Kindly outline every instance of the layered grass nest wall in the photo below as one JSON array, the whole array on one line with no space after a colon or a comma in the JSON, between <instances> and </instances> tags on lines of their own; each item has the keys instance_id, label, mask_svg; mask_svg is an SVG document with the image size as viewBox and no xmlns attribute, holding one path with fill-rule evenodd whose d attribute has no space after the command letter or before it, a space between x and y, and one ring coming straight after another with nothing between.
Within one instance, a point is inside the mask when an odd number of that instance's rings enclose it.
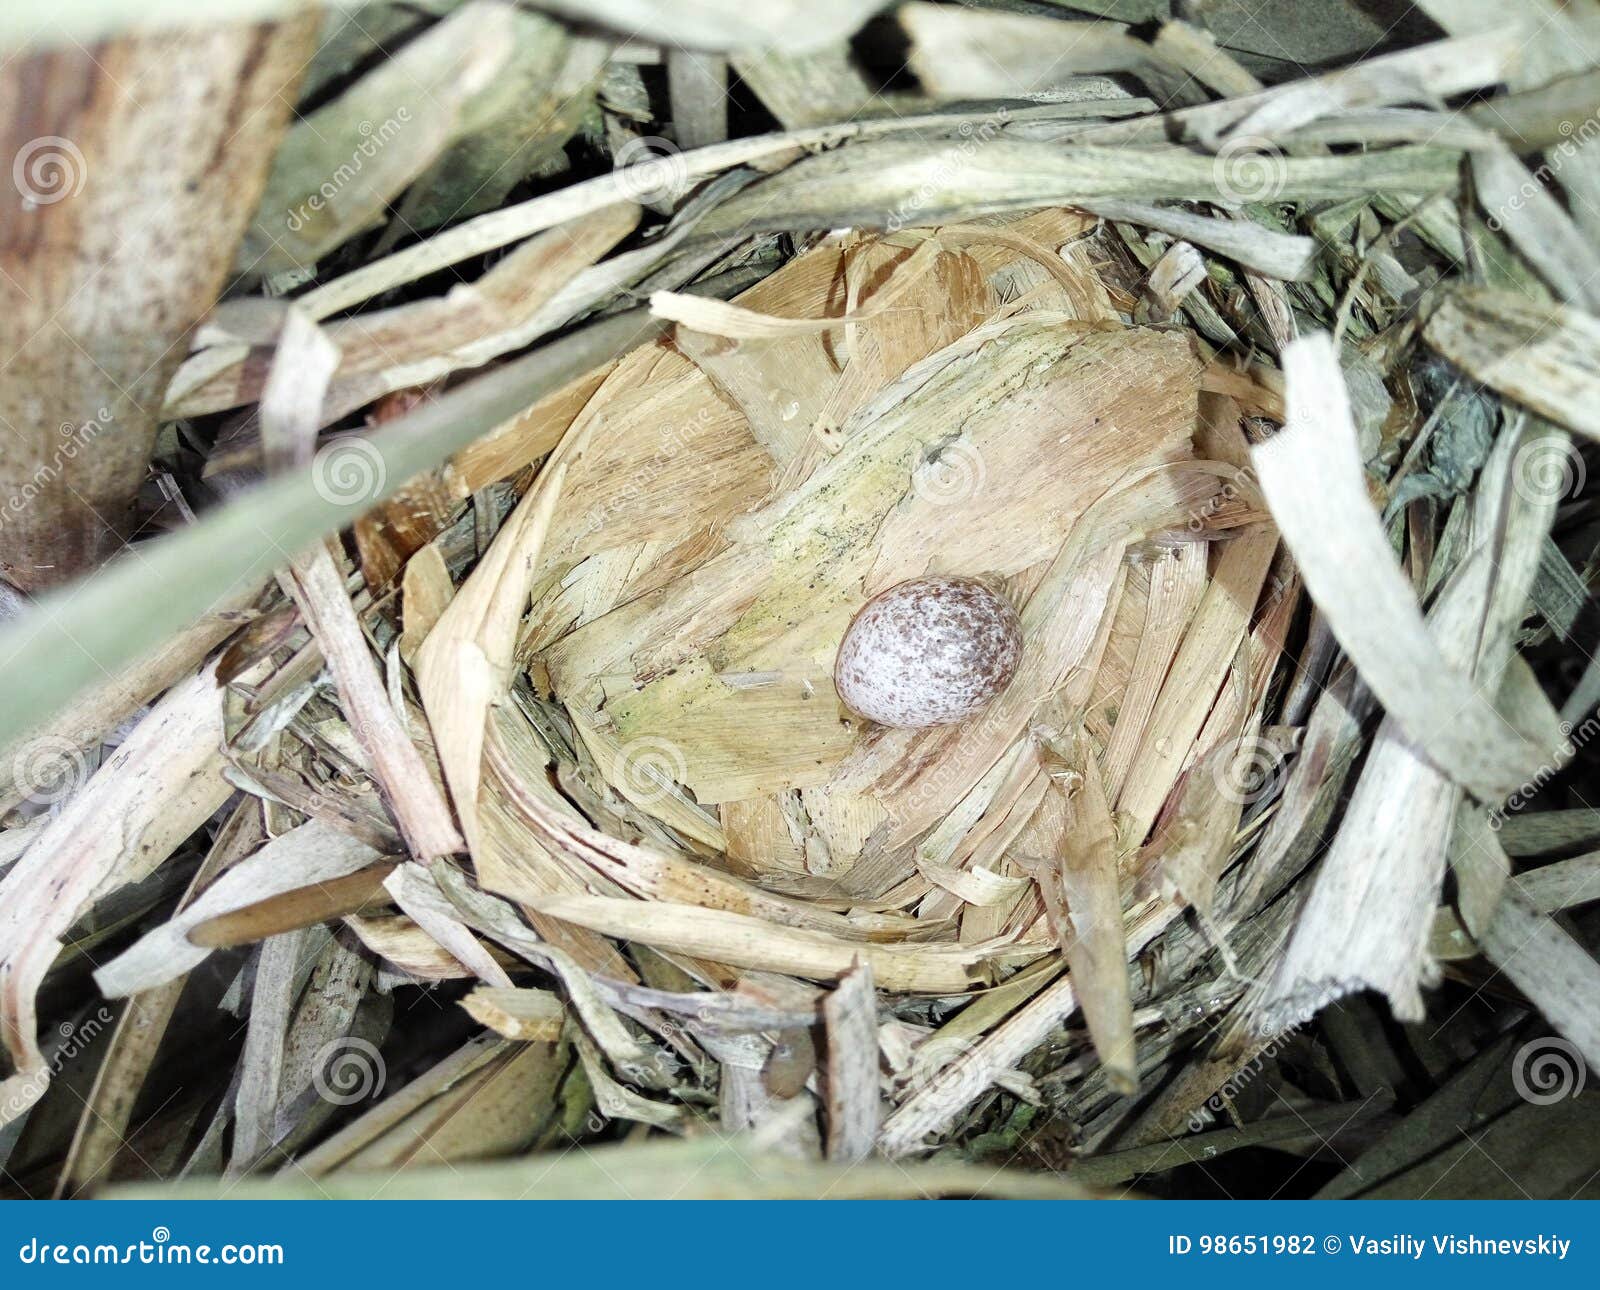
<instances>
[{"instance_id":1,"label":"layered grass nest wall","mask_svg":"<svg viewBox=\"0 0 1600 1290\"><path fill-rule=\"evenodd\" d=\"M583 1195L1577 1194L1593 1188L1600 866L1585 779L1600 676L1590 656L1596 536L1586 443L1598 436L1591 129L1600 106L1600 13L1541 5L1526 21L1441 1L1384 37L1352 6L1281 5L1282 58L1197 15L1040 16L940 5L856 6L836 31L775 3L757 27L604 3L585 25L492 0L215 30L279 43L287 98L240 196L204 210L215 289L149 312L159 385L87 420L64 358L22 320L12 342L83 454L17 438L37 487L0 534L8 590L0 793L0 1162L16 1194ZM833 663L848 624L873 595L925 573L976 578L1018 609L1022 664L996 699L961 722L910 731L873 725L838 700ZM84 219L115 199L115 124L86 112L60 125L93 183L61 199L22 195L39 240L0 248L16 281L72 280ZM116 24L83 34L138 66L170 48ZM112 325L102 376L151 362ZM113 258L111 284L133 302L160 291Z\"/></svg>"}]
</instances>

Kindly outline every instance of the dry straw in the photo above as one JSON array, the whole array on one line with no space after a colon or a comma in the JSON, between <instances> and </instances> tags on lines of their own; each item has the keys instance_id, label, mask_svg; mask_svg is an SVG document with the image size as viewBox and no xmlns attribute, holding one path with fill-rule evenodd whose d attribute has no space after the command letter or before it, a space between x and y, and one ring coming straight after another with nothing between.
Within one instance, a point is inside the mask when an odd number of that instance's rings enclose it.
<instances>
[{"instance_id":1,"label":"dry straw","mask_svg":"<svg viewBox=\"0 0 1600 1290\"><path fill-rule=\"evenodd\" d=\"M129 1176L133 1159L252 1194L606 1194L614 1171L645 1195L684 1175L741 1194L1078 1194L1077 1183L883 1164L937 1148L1062 1170L1103 1187L1252 1146L1359 1154L1418 1191L1451 1132L1457 1050L1501 1040L1478 995L1516 1002L1589 1062L1600 1062L1593 926L1568 912L1595 896L1593 812L1554 812L1600 687L1580 650L1595 531L1580 440L1595 438L1593 156L1573 105L1597 109L1589 17L1427 3L1446 33L1304 79L1193 24L1074 20L917 3L894 12L916 84L879 103L847 38L882 6L721 5L474 3L421 23L385 58L356 18L334 19L301 116L247 160L259 211L221 240L243 274L226 295L163 303L164 388L142 406L136 470L91 448L62 477L130 503L157 424L180 423L221 503L0 626L5 677L0 844L0 1123L38 1116L25 1165L65 1193ZM959 725L874 728L838 703L831 670L843 631L870 596L926 572L980 578L1019 609L1023 662L999 696ZM54 1009L89 993L130 1000L63 1136ZM212 1072L179 1071L173 1055L222 1008L247 1016L241 1047ZM1473 989L1427 1043L1403 1052L1369 1001L1416 1022L1446 977ZM718 87L735 73L785 129L733 139ZM405 989L461 1004L453 1025L424 1031L394 1006ZM77 32L140 46L120 5L82 6ZM540 1161L559 1145L634 1136L653 1138L560 1165ZM56 490L0 554L33 559ZM176 1087L145 1135L124 1142L154 1088ZM617 168L569 182L562 170L601 146ZM666 114L656 121L641 70L665 62ZM39 59L28 23L5 18L0 39ZM388 141L415 85L428 106ZM203 18L174 0L147 21ZM1327 1187L1361 1191L1359 1161Z\"/></svg>"}]
</instances>

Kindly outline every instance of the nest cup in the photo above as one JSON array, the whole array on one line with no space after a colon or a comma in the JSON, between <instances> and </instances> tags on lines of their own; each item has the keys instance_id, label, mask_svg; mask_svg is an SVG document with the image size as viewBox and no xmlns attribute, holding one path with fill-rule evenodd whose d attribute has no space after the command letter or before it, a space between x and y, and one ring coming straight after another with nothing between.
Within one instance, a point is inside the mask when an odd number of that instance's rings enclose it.
<instances>
[{"instance_id":1,"label":"nest cup","mask_svg":"<svg viewBox=\"0 0 1600 1290\"><path fill-rule=\"evenodd\" d=\"M734 993L867 981L893 1031L885 1139L906 1149L978 1112L992 1078L941 1078L1009 1014L984 1000L1058 1008L1065 967L1102 1063L1101 1098L1137 1084L1127 962L1214 890L1256 801L1230 779L1232 758L1258 728L1296 589L1282 583L1266 598L1279 543L1254 494L1226 482L1223 462L1246 460L1243 417L1282 415L1271 387L1216 363L1193 333L1133 322L1137 270L1080 213L1055 208L1015 220L826 239L728 305L673 296L655 302L676 330L571 384L457 461L452 469L475 487L477 461L505 475L560 440L484 562L512 553L528 576L479 581L496 613L531 605L517 637L510 702L492 710L472 861L483 888L516 901L594 971L636 973L638 946L697 986ZM892 730L854 719L834 690L833 664L847 626L876 592L927 573L984 579L1018 608L1023 652L1014 679L991 701L956 724ZM450 676L430 669L420 664L430 714L448 707Z\"/></svg>"}]
</instances>

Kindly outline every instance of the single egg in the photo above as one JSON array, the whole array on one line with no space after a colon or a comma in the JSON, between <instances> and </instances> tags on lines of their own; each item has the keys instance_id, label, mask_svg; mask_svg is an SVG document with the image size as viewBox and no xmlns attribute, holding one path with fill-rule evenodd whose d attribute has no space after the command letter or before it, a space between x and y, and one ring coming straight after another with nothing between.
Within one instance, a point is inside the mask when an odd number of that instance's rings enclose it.
<instances>
[{"instance_id":1,"label":"single egg","mask_svg":"<svg viewBox=\"0 0 1600 1290\"><path fill-rule=\"evenodd\" d=\"M1011 605L974 578L930 576L899 583L869 600L848 626L835 659L834 678L840 700L858 716L894 728L921 728L957 722L982 708L1013 679L1021 658L1022 637L1018 615Z\"/></svg>"}]
</instances>

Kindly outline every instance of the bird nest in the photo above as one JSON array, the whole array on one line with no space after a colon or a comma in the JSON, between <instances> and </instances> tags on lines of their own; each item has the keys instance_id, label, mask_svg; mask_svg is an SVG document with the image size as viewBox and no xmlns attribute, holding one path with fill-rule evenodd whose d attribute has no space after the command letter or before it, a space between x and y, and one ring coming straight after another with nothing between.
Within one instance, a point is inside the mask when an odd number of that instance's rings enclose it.
<instances>
[{"instance_id":1,"label":"bird nest","mask_svg":"<svg viewBox=\"0 0 1600 1290\"><path fill-rule=\"evenodd\" d=\"M1136 275L1084 214L1055 208L1011 221L826 238L730 304L661 292L651 303L676 329L577 380L456 459L445 475L467 492L538 461L533 482L461 587L427 550L406 565L400 652L415 675L471 855L471 877L413 866L405 882L464 901L451 917L494 938L482 900L535 934L643 1028L615 1057L636 1071L641 1044L716 1057L722 1093L766 1117L775 1094L827 1100L823 1124L837 1155L915 1151L981 1110L994 1088L1031 1094L1020 1061L1048 1037L1097 1054L1107 1092L1139 1086L1138 1003L1158 983L1129 971L1189 907L1209 914L1220 878L1256 834L1286 755L1264 716L1299 588L1247 473L1246 417L1282 415L1270 374L1219 363L1188 329L1131 323ZM925 573L984 578L1020 611L1021 667L999 696L966 720L924 729L889 729L859 719L837 699L832 665L848 623L876 592ZM823 1079L784 1090L772 1067L819 1021L879 1036L857 1051L823 1041ZM625 1114L673 1123L694 1098L657 1077L650 1110L651 1081L629 1092ZM357 924L371 948L410 972L411 926ZM728 1054L724 1013L767 1021ZM1057 1030L1081 1009L1088 1035Z\"/></svg>"},{"instance_id":2,"label":"bird nest","mask_svg":"<svg viewBox=\"0 0 1600 1290\"><path fill-rule=\"evenodd\" d=\"M207 5L174 6L183 34L134 31L127 5L90 5L67 25L0 19L22 115L0 258L12 294L0 483L0 1158L10 1190L74 1192L128 1181L325 1194L677 1193L1080 1194L1085 1186L1420 1195L1591 1191L1600 929L1600 814L1586 800L1600 697L1590 590L1600 571L1591 469L1600 432L1596 18L1583 7L1285 1L1241 29L1229 5L1073 5L1130 21L928 3L758 6L558 5L476 0L211 28ZM930 693L932 613L889 614L913 585L961 590L998 624L951 696Z\"/></svg>"},{"instance_id":3,"label":"bird nest","mask_svg":"<svg viewBox=\"0 0 1600 1290\"><path fill-rule=\"evenodd\" d=\"M304 552L218 658L172 687L14 870L13 935L28 949L6 986L18 1060L7 1103L26 1110L48 1088L56 1060L26 1042L62 921L102 881L125 893L86 947L175 893L141 887L138 855L164 856L239 789L173 911L94 971L100 993L138 998L95 1099L148 1077L138 1026L165 1026L215 950L261 945L215 1005L248 991L252 1015L238 1082L200 1145L250 1170L286 1156L321 1190L430 1151L448 1160L607 1137L634 1123L689 1136L715 1127L798 1157L1030 1152L1087 1183L1127 1181L1150 1164L1140 1152L1214 1120L1240 1070L1333 997L1373 986L1411 1018L1435 963L1468 959L1499 898L1495 868L1458 857L1459 915L1436 909L1442 839L1465 786L1492 798L1553 738L1548 707L1522 691L1494 707L1454 686L1471 655L1504 667L1510 617L1481 639L1473 626L1521 598L1532 575L1527 539L1550 502L1518 488L1518 470L1544 431L1507 433L1490 457L1427 628L1367 495L1355 413L1326 335L1285 346L1285 370L1220 352L1179 317L1208 317L1197 280L1146 269L1156 251L1082 211L1054 207L1018 217L816 238L776 269L735 265L711 283L761 279L733 299L661 290L623 345L368 509L377 438L333 438L310 465L320 492L356 502L354 576L338 546ZM914 729L875 725L844 705L834 684L841 639L875 596L926 576L964 580L1014 607L1021 655L1000 692L959 720ZM323 334L290 316L257 382L264 447L310 443L337 392ZM460 1002L475 1029L454 1049L414 1030L385 1048L396 993L412 986ZM1321 868L1307 868L1350 784L1378 696L1388 710ZM142 843L108 878L94 821L108 809ZM1302 577L1367 681L1337 661L1326 626L1302 627ZM97 1170L116 1150L90 1133L75 1144L66 1176ZM1474 532L1501 544L1501 581L1464 556ZM185 636L184 651L209 651L238 620L228 615ZM1403 802L1376 886L1368 840ZM414 1067L403 1093L366 1105L396 1063ZM377 405L380 422L432 397L425 391ZM1504 715L1518 739L1483 737Z\"/></svg>"}]
</instances>

